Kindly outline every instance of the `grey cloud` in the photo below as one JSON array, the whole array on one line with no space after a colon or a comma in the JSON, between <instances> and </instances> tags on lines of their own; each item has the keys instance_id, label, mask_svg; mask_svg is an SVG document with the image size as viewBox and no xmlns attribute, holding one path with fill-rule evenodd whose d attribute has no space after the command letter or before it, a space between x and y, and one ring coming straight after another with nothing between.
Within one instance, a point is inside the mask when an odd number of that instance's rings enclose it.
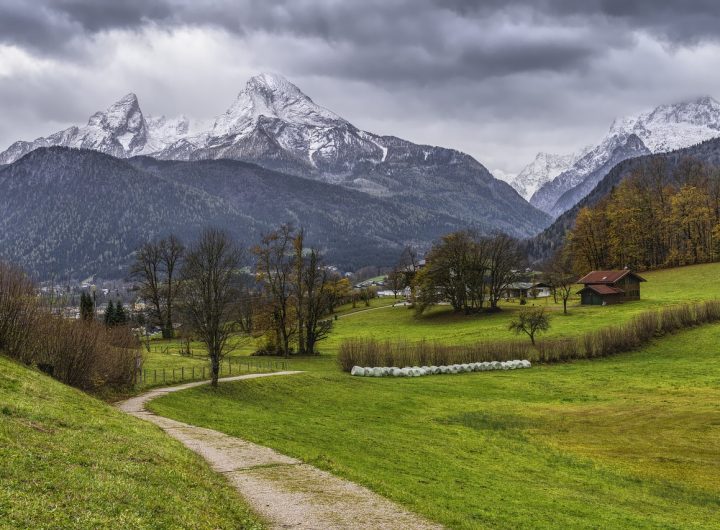
<instances>
[{"instance_id":1,"label":"grey cloud","mask_svg":"<svg viewBox=\"0 0 720 530\"><path fill-rule=\"evenodd\" d=\"M0 41L11 42L51 55L77 55L77 36L90 36L102 31L117 29L137 29L149 23L171 28L181 25L211 25L241 36L261 32L327 42L332 45L323 57L309 58L306 63L323 73L367 80L422 82L434 82L439 76L460 79L480 79L529 71L565 71L580 68L614 48L627 48L633 46L633 30L640 29L655 33L675 45L693 44L705 39L716 39L720 33L720 11L714 1L675 2L600 0L578 1L568 0L511 1L416 0L347 2L298 0L275 2L263 0L220 1L180 0L55 0L38 0L32 3L10 0L0 6Z\"/></svg>"},{"instance_id":2,"label":"grey cloud","mask_svg":"<svg viewBox=\"0 0 720 530\"><path fill-rule=\"evenodd\" d=\"M104 108L127 91L137 91L145 113L188 113L207 118L223 111L250 74L265 69L285 74L316 100L363 128L416 141L463 149L489 166L518 171L538 150L567 151L598 140L614 117L666 102L707 93L720 97L720 57L706 54L717 49L720 9L712 2L529 0L394 0L339 1L309 0L210 0L125 0L0 0L0 43L16 44L34 56L49 57L54 65L45 72L16 74L0 81L0 149L17 139L47 134L72 123L84 123L92 112ZM192 27L220 45L197 55L186 40L173 41L174 35Z\"/></svg>"}]
</instances>

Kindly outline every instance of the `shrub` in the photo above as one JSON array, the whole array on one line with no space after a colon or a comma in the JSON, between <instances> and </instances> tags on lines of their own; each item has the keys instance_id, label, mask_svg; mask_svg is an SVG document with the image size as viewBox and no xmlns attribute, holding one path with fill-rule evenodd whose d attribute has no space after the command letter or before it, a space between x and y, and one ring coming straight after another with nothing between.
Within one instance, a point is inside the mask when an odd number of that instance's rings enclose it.
<instances>
[{"instance_id":1,"label":"shrub","mask_svg":"<svg viewBox=\"0 0 720 530\"><path fill-rule=\"evenodd\" d=\"M568 338L566 339L548 339L538 342L536 356L530 360L542 362L561 362L581 357L581 349L580 344L577 338Z\"/></svg>"},{"instance_id":2,"label":"shrub","mask_svg":"<svg viewBox=\"0 0 720 530\"><path fill-rule=\"evenodd\" d=\"M13 266L0 263L0 349L9 356L27 364L35 364L64 383L83 389L93 389L103 385L128 386L134 382L139 343L127 326L110 328L93 321L67 320L52 314L50 310L39 305L33 284L21 270Z\"/></svg>"},{"instance_id":3,"label":"shrub","mask_svg":"<svg viewBox=\"0 0 720 530\"><path fill-rule=\"evenodd\" d=\"M464 346L452 346L424 340L418 342L400 341L379 341L373 338L352 338L342 342L337 360L344 371L350 371L354 365L369 367L382 366L392 367L425 366L436 366L476 362L527 359L531 351L527 343L519 341L493 342L480 342Z\"/></svg>"},{"instance_id":4,"label":"shrub","mask_svg":"<svg viewBox=\"0 0 720 530\"><path fill-rule=\"evenodd\" d=\"M39 308L35 294L35 288L32 282L22 270L17 267L0 262L0 351L4 351L9 356L27 362L27 354L32 332L39 319Z\"/></svg>"}]
</instances>

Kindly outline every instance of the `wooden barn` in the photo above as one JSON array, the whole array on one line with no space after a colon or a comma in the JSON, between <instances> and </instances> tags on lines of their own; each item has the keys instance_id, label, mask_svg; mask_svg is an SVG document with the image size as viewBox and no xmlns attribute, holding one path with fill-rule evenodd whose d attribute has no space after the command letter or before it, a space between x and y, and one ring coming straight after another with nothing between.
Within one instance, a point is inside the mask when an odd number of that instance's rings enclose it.
<instances>
[{"instance_id":1,"label":"wooden barn","mask_svg":"<svg viewBox=\"0 0 720 530\"><path fill-rule=\"evenodd\" d=\"M647 281L629 269L622 270L592 271L577 282L585 286L577 293L581 295L581 305L605 305L640 299L640 283Z\"/></svg>"}]
</instances>

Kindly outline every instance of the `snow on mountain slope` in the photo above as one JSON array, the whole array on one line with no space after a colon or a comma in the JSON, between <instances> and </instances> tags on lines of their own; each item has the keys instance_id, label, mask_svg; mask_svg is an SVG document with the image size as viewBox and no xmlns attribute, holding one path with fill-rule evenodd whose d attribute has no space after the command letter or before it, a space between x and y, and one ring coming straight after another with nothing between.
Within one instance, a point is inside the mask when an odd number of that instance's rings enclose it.
<instances>
[{"instance_id":1,"label":"snow on mountain slope","mask_svg":"<svg viewBox=\"0 0 720 530\"><path fill-rule=\"evenodd\" d=\"M617 120L612 125L608 133L599 144L576 158L571 166L541 186L530 198L530 204L556 217L571 207L583 197L573 193L566 193L573 189L590 191L610 169L609 162L617 163L627 158L649 153L666 152L690 146L715 137L720 137L720 103L707 96L692 101L660 106L651 111ZM523 183L515 183L516 190ZM532 174L527 182L533 182Z\"/></svg>"},{"instance_id":2,"label":"snow on mountain slope","mask_svg":"<svg viewBox=\"0 0 720 530\"><path fill-rule=\"evenodd\" d=\"M560 174L568 169L580 158L586 154L590 147L587 147L582 150L572 154L566 155L560 155L542 152L538 153L534 161L527 165L523 170L508 181L526 200L529 200L536 191L546 183L552 180Z\"/></svg>"},{"instance_id":3,"label":"snow on mountain slope","mask_svg":"<svg viewBox=\"0 0 720 530\"><path fill-rule=\"evenodd\" d=\"M316 104L296 86L277 74L261 74L250 79L229 108L210 123L192 123L186 118L144 117L134 95L130 94L103 112L96 113L84 127L73 127L51 136L30 142L17 142L0 156L0 164L8 164L39 147L55 146L84 147L122 158L144 155L163 160L186 161L230 159L253 163L282 173L342 186L377 197L388 198L414 205L420 217L427 211L448 212L481 230L501 230L514 235L522 236L535 233L551 221L547 215L531 207L506 183L495 179L483 165L469 155L447 148L417 144L391 136L381 136L359 129L338 115Z\"/></svg>"}]
</instances>

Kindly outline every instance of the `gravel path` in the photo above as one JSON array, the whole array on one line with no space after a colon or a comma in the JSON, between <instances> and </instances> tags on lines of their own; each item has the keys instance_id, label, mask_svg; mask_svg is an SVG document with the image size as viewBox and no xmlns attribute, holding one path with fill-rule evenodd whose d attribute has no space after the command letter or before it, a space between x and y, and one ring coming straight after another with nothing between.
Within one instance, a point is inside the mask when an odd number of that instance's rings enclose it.
<instances>
[{"instance_id":1,"label":"gravel path","mask_svg":"<svg viewBox=\"0 0 720 530\"><path fill-rule=\"evenodd\" d=\"M428 522L365 488L262 446L214 430L197 427L153 414L145 409L146 402L168 393L207 384L207 382L194 382L176 386L156 389L117 404L120 410L157 425L167 433L203 457L215 471L225 474L230 481L256 512L265 517L273 529L297 528L302 529L439 529L443 527ZM301 373L296 370L263 374L253 374L224 378L222 382Z\"/></svg>"}]
</instances>

